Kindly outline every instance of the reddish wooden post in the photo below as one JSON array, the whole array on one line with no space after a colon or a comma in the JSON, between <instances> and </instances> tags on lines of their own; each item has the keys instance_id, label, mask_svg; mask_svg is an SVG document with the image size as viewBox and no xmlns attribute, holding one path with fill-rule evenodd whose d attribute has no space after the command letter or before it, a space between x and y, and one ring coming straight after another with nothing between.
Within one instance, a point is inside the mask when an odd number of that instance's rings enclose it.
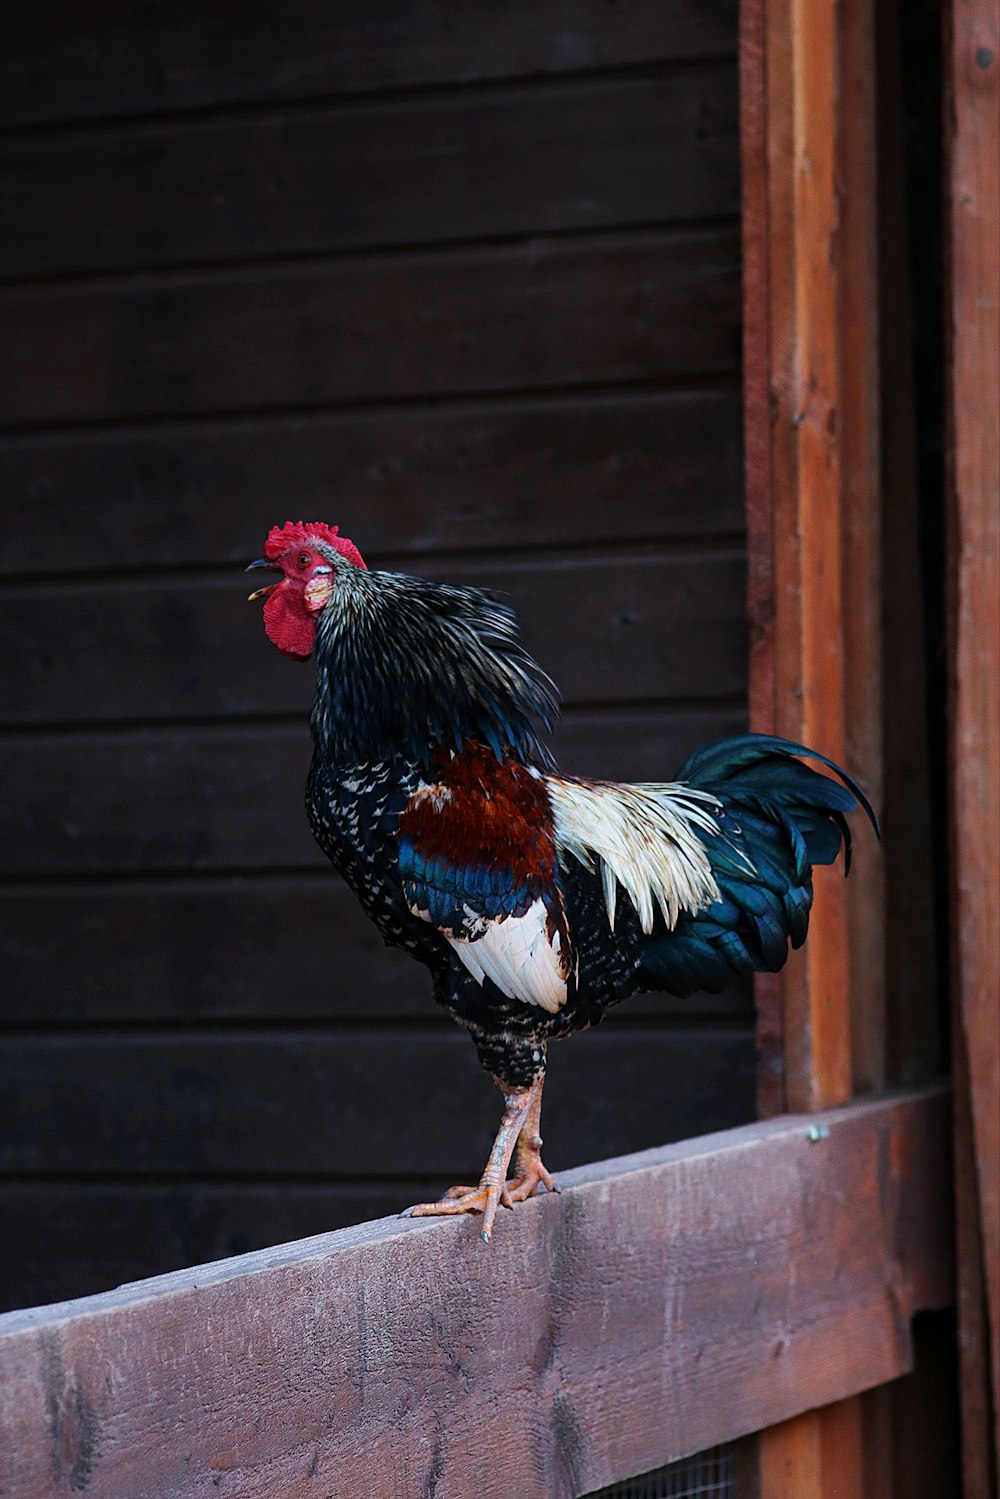
<instances>
[{"instance_id":1,"label":"reddish wooden post","mask_svg":"<svg viewBox=\"0 0 1000 1499\"><path fill-rule=\"evenodd\" d=\"M1000 848L1000 7L995 0L953 0L950 19L950 138L948 142L948 284L950 505L949 587L952 613L950 647L951 849L953 942L953 1026L956 1078L956 1159L964 1484L970 1497L994 1493L1000 1462L1000 892L997 855Z\"/></svg>"},{"instance_id":2,"label":"reddish wooden post","mask_svg":"<svg viewBox=\"0 0 1000 1499\"><path fill-rule=\"evenodd\" d=\"M744 192L745 379L751 625L751 715L753 727L801 740L852 766L879 797L881 761L881 684L878 497L877 261L873 3L861 0L744 0L741 43ZM881 863L866 842L861 862L868 866L849 899L840 868L818 870L809 941L779 978L760 985L762 1109L815 1109L847 1101L856 1085L877 1086L885 1077L883 893ZM866 1474L862 1403L853 1400L763 1432L760 1443L761 1499L872 1499L873 1463Z\"/></svg>"}]
</instances>

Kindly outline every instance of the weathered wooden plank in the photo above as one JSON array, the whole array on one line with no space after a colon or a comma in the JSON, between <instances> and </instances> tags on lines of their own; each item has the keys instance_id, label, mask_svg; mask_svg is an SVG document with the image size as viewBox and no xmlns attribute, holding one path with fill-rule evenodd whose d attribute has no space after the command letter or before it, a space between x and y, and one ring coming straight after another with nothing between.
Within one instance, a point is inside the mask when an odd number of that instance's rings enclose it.
<instances>
[{"instance_id":1,"label":"weathered wooden plank","mask_svg":"<svg viewBox=\"0 0 1000 1499\"><path fill-rule=\"evenodd\" d=\"M970 1356L963 1371L967 1456L979 1471L987 1468L991 1439L994 1482L1000 1477L1000 981L1000 882L997 877L997 851L1000 846L1000 196L1000 5L955 0L950 8L948 141L947 322L949 360L947 399L951 443L949 585L953 613L949 645L949 722L951 905L954 940L953 999L961 1032L956 1061L966 1070L960 1093L968 1105L956 1114L956 1126L972 1135L959 1142L959 1161L975 1159L975 1176L957 1202L964 1215L960 1275L969 1291L979 1278L967 1259L980 1253L984 1315L969 1296L963 1297L963 1331ZM987 1350L992 1403L992 1433L974 1418L984 1393L975 1364L975 1343L980 1340Z\"/></svg>"},{"instance_id":2,"label":"weathered wooden plank","mask_svg":"<svg viewBox=\"0 0 1000 1499\"><path fill-rule=\"evenodd\" d=\"M13 0L5 9L5 45L0 63L0 124L16 124L195 109L208 105L288 101L433 84L468 83L527 75L568 73L680 59L733 56L736 45L736 0L630 0L612 7L600 0L550 0L541 8L531 0L509 0L501 9L485 0L424 0L402 7L394 0L343 0L333 9L321 0L296 0L294 7L270 0L234 17L224 0L124 10L112 0L98 0L82 9L59 0Z\"/></svg>"},{"instance_id":3,"label":"weathered wooden plank","mask_svg":"<svg viewBox=\"0 0 1000 1499\"><path fill-rule=\"evenodd\" d=\"M231 1020L269 1022L279 1009L282 1022L434 1018L436 1012L425 970L400 950L388 949L348 888L328 869L311 874L178 880L124 879L7 888L0 899L0 947L4 969L3 1024L43 1026L64 1022L197 1023ZM684 1000L666 995L635 996L622 1013L630 1019L661 1020L750 1014L750 988L736 987L720 995L696 994ZM313 933L314 941L302 942L302 931Z\"/></svg>"},{"instance_id":4,"label":"weathered wooden plank","mask_svg":"<svg viewBox=\"0 0 1000 1499\"><path fill-rule=\"evenodd\" d=\"M374 559L406 553L412 569L423 552L739 535L742 530L739 394L736 384L700 389L549 397L243 419L10 437L0 443L0 484L4 493L31 499L20 507L17 526L0 529L0 573L12 574L239 563L284 511L356 525Z\"/></svg>"},{"instance_id":5,"label":"weathered wooden plank","mask_svg":"<svg viewBox=\"0 0 1000 1499\"><path fill-rule=\"evenodd\" d=\"M13 586L0 593L0 646L7 664L2 719L9 724L33 724L302 711L312 698L313 670L288 663L265 639L258 604L247 605L247 581L235 567L231 575ZM567 703L609 703L640 699L739 695L745 686L742 551L721 545L691 553L657 552L614 558L601 554L556 558L432 558L413 568L424 576L496 589L518 608L525 640L558 684ZM245 537L246 558L258 555L264 537L256 532ZM344 516L344 531L366 549L363 522L354 528ZM69 649L66 642L86 642L86 649Z\"/></svg>"},{"instance_id":6,"label":"weathered wooden plank","mask_svg":"<svg viewBox=\"0 0 1000 1499\"><path fill-rule=\"evenodd\" d=\"M16 1175L145 1175L428 1176L477 1180L499 1122L500 1093L481 1070L471 1040L445 1018L432 1027L327 1028L158 1035L149 1032L9 1035L0 1060L0 1099L7 1124L0 1146L0 1172ZM545 1139L552 1169L745 1121L753 1115L752 1044L748 1026L688 1026L678 1030L611 1024L553 1048L546 1088Z\"/></svg>"},{"instance_id":7,"label":"weathered wooden plank","mask_svg":"<svg viewBox=\"0 0 1000 1499\"><path fill-rule=\"evenodd\" d=\"M731 216L737 209L736 82L734 65L716 63L650 77L598 80L577 84L531 84L487 90L256 114L25 136L7 144L0 166L0 191L13 232L0 244L0 275L9 277L119 270L594 228Z\"/></svg>"},{"instance_id":8,"label":"weathered wooden plank","mask_svg":"<svg viewBox=\"0 0 1000 1499\"><path fill-rule=\"evenodd\" d=\"M739 362L739 259L733 230L721 228L603 236L230 270L220 269L18 289L0 297L0 339L8 355L0 425L42 424L330 404L582 385L732 372Z\"/></svg>"},{"instance_id":9,"label":"weathered wooden plank","mask_svg":"<svg viewBox=\"0 0 1000 1499\"><path fill-rule=\"evenodd\" d=\"M562 1193L504 1215L488 1251L464 1222L391 1220L132 1286L91 1300L5 1316L0 1323L0 1474L11 1499L51 1499L86 1482L95 1499L186 1496L216 1481L249 1499L351 1492L474 1494L561 1499L764 1426L904 1373L913 1360L909 1318L951 1294L947 1220L947 1110L941 1093L864 1103L814 1119L784 1118L574 1173ZM830 1132L812 1143L808 1124Z\"/></svg>"}]
</instances>

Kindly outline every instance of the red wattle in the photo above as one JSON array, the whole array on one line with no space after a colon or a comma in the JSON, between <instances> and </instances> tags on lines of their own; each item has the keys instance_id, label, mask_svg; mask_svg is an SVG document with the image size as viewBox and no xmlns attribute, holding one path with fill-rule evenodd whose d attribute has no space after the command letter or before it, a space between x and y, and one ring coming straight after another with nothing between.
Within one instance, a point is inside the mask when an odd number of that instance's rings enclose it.
<instances>
[{"instance_id":1,"label":"red wattle","mask_svg":"<svg viewBox=\"0 0 1000 1499\"><path fill-rule=\"evenodd\" d=\"M291 659L303 661L308 659L312 653L316 630L315 620L306 608L301 590L285 582L279 585L266 600L263 611L265 630L268 637L279 650Z\"/></svg>"}]
</instances>

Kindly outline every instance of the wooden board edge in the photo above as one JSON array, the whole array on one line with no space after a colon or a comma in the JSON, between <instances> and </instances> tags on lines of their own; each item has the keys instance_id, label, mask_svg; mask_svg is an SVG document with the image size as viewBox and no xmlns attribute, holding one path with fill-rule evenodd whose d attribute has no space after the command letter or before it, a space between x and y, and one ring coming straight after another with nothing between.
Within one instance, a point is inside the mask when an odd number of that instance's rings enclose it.
<instances>
[{"instance_id":1,"label":"wooden board edge","mask_svg":"<svg viewBox=\"0 0 1000 1499\"><path fill-rule=\"evenodd\" d=\"M380 1337L423 1371L461 1343L462 1390L439 1390L429 1369L412 1388L420 1411L407 1410L405 1438L387 1430L383 1398L369 1412L339 1414L337 1438L310 1437L316 1451L363 1450L355 1480L386 1442L409 1462L417 1423L436 1420L476 1391L498 1410L525 1397L524 1380L541 1381L534 1471L545 1469L545 1494L569 1495L800 1415L906 1372L912 1359L909 1319L922 1308L949 1304L952 1292L946 1181L938 1167L948 1148L948 1089L938 1083L810 1116L788 1116L571 1172L563 1196L523 1206L517 1224L485 1251L464 1223L382 1221L137 1284L101 1296L0 1317L0 1423L15 1437L4 1491L13 1496L71 1493L81 1437L73 1411L91 1411L93 1427L117 1431L97 1465L102 1471L94 1493L120 1495L143 1474L134 1442L144 1419L133 1398L139 1365L175 1399L178 1376L163 1348L182 1349L192 1380L228 1379L222 1366L246 1333L257 1350L251 1383L285 1380L289 1359L317 1354L283 1342L287 1328L315 1308L326 1383L346 1388L356 1329L342 1315L360 1283L374 1297L379 1286L392 1302L379 1313ZM617 1408L622 1370L604 1361L609 1343L632 1347L629 1327L602 1326L600 1306L566 1311L567 1277L641 1328L695 1253L703 1277L706 1213L715 1214L728 1244L730 1219L718 1190L742 1191L749 1174L797 1220L786 1271L767 1267L777 1307L817 1252L813 1213L841 1215L862 1199L865 1229L856 1237L847 1226L819 1326L791 1311L778 1344L747 1353L759 1370L738 1413L701 1390L687 1343L702 1336L688 1311L658 1354L656 1331L628 1381L656 1392L656 1357L682 1361L654 1397L669 1426L594 1418ZM318 1432L321 1412L285 1383L274 1395L293 1431L272 1461L266 1440L236 1433L223 1467L240 1466L246 1496L321 1493L282 1468L298 1418ZM212 1429L196 1435L202 1462L222 1437L210 1390L203 1383L195 1395ZM523 1355L494 1359L491 1340L507 1322L504 1299L514 1317L512 1338L526 1341ZM560 1351L555 1384L527 1350L546 1332ZM729 1262L711 1268L721 1293L739 1302L748 1293ZM654 1224L687 1224L683 1238L671 1226L668 1267L649 1247ZM54 1429L35 1381L43 1366L56 1381ZM362 1326L372 1379L396 1379L395 1364L380 1362ZM559 1412L571 1398L579 1412L569 1454ZM430 1313L441 1323L440 1348L419 1352ZM164 1422L162 1443L191 1445L191 1429ZM51 1482L53 1436L63 1444L57 1484L41 1488ZM709 1282L702 1282L704 1316L714 1315ZM631 1270L611 1282L603 1277L613 1263ZM462 1493L445 1469L441 1493ZM238 1398L259 1401L263 1386ZM734 1347L747 1331L733 1324ZM873 1188L858 1196L861 1177Z\"/></svg>"}]
</instances>

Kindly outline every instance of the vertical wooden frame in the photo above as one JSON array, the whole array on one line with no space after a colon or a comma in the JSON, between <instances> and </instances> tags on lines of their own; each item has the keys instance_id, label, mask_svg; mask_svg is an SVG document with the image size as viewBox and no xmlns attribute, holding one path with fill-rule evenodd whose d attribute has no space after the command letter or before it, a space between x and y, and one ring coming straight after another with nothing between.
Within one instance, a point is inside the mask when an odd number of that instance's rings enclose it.
<instances>
[{"instance_id":1,"label":"vertical wooden frame","mask_svg":"<svg viewBox=\"0 0 1000 1499\"><path fill-rule=\"evenodd\" d=\"M808 743L849 766L880 791L881 727L877 182L874 0L744 0L741 10L741 117L744 181L744 329L752 727ZM875 857L849 897L840 868L818 870L809 942L778 978L766 978L758 988L762 1113L784 1108L811 1110L847 1101L856 1085L874 1087L885 1080L883 889L881 863ZM883 1414L855 1399L761 1434L760 1499L850 1499L883 1491L886 1466L864 1450L886 1425Z\"/></svg>"},{"instance_id":2,"label":"vertical wooden frame","mask_svg":"<svg viewBox=\"0 0 1000 1499\"><path fill-rule=\"evenodd\" d=\"M747 482L750 559L751 717L754 728L802 740L851 765L878 798L881 767L881 718L877 175L873 0L744 0L741 53L744 189L744 315ZM840 869L819 871L809 942L780 979L763 985L764 1038L780 1034L785 1086L770 1104L809 1109L844 1101L855 1086L877 1086L885 1080L883 893L880 858L866 844L864 868L849 897ZM849 1022L856 985L857 1023Z\"/></svg>"},{"instance_id":3,"label":"vertical wooden frame","mask_svg":"<svg viewBox=\"0 0 1000 1499\"><path fill-rule=\"evenodd\" d=\"M950 837L957 1188L964 1481L969 1495L995 1493L1000 1463L1000 941L1000 391L1000 6L996 0L951 0L946 53L949 105L947 127L947 287L950 637L949 642Z\"/></svg>"}]
</instances>

